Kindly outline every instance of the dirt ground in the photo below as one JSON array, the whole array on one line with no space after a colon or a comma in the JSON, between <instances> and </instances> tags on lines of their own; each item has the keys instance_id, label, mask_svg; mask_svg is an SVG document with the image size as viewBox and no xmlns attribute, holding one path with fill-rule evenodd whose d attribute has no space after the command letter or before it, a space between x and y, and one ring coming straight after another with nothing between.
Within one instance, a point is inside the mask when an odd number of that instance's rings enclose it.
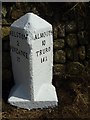
<instances>
[{"instance_id":1,"label":"dirt ground","mask_svg":"<svg viewBox=\"0 0 90 120\"><path fill-rule=\"evenodd\" d=\"M77 94L73 92L75 91L70 90L66 90L62 88L58 90L58 89L57 87L58 102L59 100L58 106L57 106L53 108L36 109L28 110L19 108L12 106L6 102L8 101L4 99L2 102L2 119L5 120L3 119L7 120L11 120L16 119L16 120L23 119L25 120L30 119L35 119L39 120L50 119L56 120L57 119L68 119L66 118L71 119L69 118L73 119L77 118L79 119L83 118L82 119L86 118L88 119L90 118L88 97L88 92L87 94L85 90L85 94L78 93L78 95L75 95Z\"/></svg>"}]
</instances>

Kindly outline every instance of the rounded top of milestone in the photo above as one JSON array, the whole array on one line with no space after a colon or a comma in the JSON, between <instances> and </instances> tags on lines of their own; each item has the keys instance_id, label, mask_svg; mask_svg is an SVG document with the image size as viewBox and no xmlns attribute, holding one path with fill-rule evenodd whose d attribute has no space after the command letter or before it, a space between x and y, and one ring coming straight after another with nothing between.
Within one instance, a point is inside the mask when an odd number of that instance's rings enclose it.
<instances>
[{"instance_id":1,"label":"rounded top of milestone","mask_svg":"<svg viewBox=\"0 0 90 120\"><path fill-rule=\"evenodd\" d=\"M33 13L26 13L26 14L15 21L11 26L11 27L15 27L23 29L31 29L29 28L37 30L40 29L49 28L47 27L51 28L50 27L52 28L52 25L37 15Z\"/></svg>"}]
</instances>

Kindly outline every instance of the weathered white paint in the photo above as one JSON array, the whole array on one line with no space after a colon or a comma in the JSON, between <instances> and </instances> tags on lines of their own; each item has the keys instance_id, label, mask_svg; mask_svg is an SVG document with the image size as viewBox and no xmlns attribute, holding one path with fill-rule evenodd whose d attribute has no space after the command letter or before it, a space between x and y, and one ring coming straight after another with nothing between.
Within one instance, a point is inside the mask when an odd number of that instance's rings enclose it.
<instances>
[{"instance_id":1,"label":"weathered white paint","mask_svg":"<svg viewBox=\"0 0 90 120\"><path fill-rule=\"evenodd\" d=\"M54 86L52 85L53 69L53 40L52 29L52 25L47 22L38 16L32 13L27 13L27 14L23 16L16 21L11 25L10 44L11 48L11 52L12 66L15 83L15 85L12 89L9 96L8 102L13 105L23 108L29 109L36 108L45 108L51 106L51 107L56 106L58 101L57 98L56 92Z\"/></svg>"}]
</instances>

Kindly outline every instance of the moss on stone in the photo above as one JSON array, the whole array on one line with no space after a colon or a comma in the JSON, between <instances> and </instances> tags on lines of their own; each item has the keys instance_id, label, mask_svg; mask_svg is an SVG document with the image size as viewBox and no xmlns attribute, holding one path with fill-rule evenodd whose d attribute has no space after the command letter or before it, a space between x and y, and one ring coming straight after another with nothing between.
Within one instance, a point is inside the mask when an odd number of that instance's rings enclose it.
<instances>
[{"instance_id":1,"label":"moss on stone","mask_svg":"<svg viewBox=\"0 0 90 120\"><path fill-rule=\"evenodd\" d=\"M4 26L6 27L2 27L2 39L4 40L5 39L6 41L6 37L7 39L10 33L10 27Z\"/></svg>"}]
</instances>

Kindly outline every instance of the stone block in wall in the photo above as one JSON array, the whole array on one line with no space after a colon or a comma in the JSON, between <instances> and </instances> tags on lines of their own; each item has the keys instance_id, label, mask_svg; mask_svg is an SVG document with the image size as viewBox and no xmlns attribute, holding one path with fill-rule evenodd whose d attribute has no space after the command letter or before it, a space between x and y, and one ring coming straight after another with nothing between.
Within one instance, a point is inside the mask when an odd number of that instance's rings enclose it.
<instances>
[{"instance_id":1,"label":"stone block in wall","mask_svg":"<svg viewBox=\"0 0 90 120\"><path fill-rule=\"evenodd\" d=\"M53 67L54 72L53 77L53 84L54 84L56 88L60 88L60 86L62 82L63 78L64 80L65 72L65 65L63 64L54 64L54 69Z\"/></svg>"},{"instance_id":2,"label":"stone block in wall","mask_svg":"<svg viewBox=\"0 0 90 120\"><path fill-rule=\"evenodd\" d=\"M76 76L81 74L85 69L84 65L78 62L70 62L72 63L68 63L66 67L66 70L67 74L72 75L76 75Z\"/></svg>"},{"instance_id":3,"label":"stone block in wall","mask_svg":"<svg viewBox=\"0 0 90 120\"><path fill-rule=\"evenodd\" d=\"M68 34L66 37L66 41L69 47L73 48L74 47L77 45L77 35L75 34Z\"/></svg>"},{"instance_id":4,"label":"stone block in wall","mask_svg":"<svg viewBox=\"0 0 90 120\"><path fill-rule=\"evenodd\" d=\"M86 72L87 70L89 77L90 75L90 63L89 63L86 68Z\"/></svg>"},{"instance_id":5,"label":"stone block in wall","mask_svg":"<svg viewBox=\"0 0 90 120\"><path fill-rule=\"evenodd\" d=\"M65 37L65 24L63 23L59 23L58 26L58 37L60 38L61 37Z\"/></svg>"},{"instance_id":6,"label":"stone block in wall","mask_svg":"<svg viewBox=\"0 0 90 120\"><path fill-rule=\"evenodd\" d=\"M82 31L78 32L78 41L80 45L85 45L86 44L87 46L88 42L88 35L86 31Z\"/></svg>"},{"instance_id":7,"label":"stone block in wall","mask_svg":"<svg viewBox=\"0 0 90 120\"><path fill-rule=\"evenodd\" d=\"M83 64L86 66L88 66L89 62L86 58L84 61L83 59Z\"/></svg>"},{"instance_id":8,"label":"stone block in wall","mask_svg":"<svg viewBox=\"0 0 90 120\"><path fill-rule=\"evenodd\" d=\"M24 3L21 3L17 2L16 5L16 9L18 9L25 13L32 12L38 15L39 15L39 13L35 4L27 3L27 2L23 4ZM37 4L37 6L38 6L38 5ZM24 9L23 10L23 8L24 8ZM41 12L42 12L42 11L41 10ZM45 12L44 13L45 15Z\"/></svg>"},{"instance_id":9,"label":"stone block in wall","mask_svg":"<svg viewBox=\"0 0 90 120\"><path fill-rule=\"evenodd\" d=\"M2 18L5 18L7 13L6 7L3 6L2 9Z\"/></svg>"},{"instance_id":10,"label":"stone block in wall","mask_svg":"<svg viewBox=\"0 0 90 120\"><path fill-rule=\"evenodd\" d=\"M87 58L90 62L90 46L89 44L86 48L86 53L87 51L86 56Z\"/></svg>"},{"instance_id":11,"label":"stone block in wall","mask_svg":"<svg viewBox=\"0 0 90 120\"><path fill-rule=\"evenodd\" d=\"M66 52L67 60L70 61L78 61L79 60L78 53L78 48L66 48Z\"/></svg>"},{"instance_id":12,"label":"stone block in wall","mask_svg":"<svg viewBox=\"0 0 90 120\"><path fill-rule=\"evenodd\" d=\"M1 31L2 29L2 40L8 40L9 39L10 27L4 26L6 27L2 27Z\"/></svg>"},{"instance_id":13,"label":"stone block in wall","mask_svg":"<svg viewBox=\"0 0 90 120\"><path fill-rule=\"evenodd\" d=\"M22 5L20 2L16 2L16 7L17 9L21 9ZM26 3L25 2L25 4L26 4ZM23 3L23 5L24 5L24 4Z\"/></svg>"},{"instance_id":14,"label":"stone block in wall","mask_svg":"<svg viewBox=\"0 0 90 120\"><path fill-rule=\"evenodd\" d=\"M79 59L78 52L78 48L77 47L72 49L73 51L73 61L78 61Z\"/></svg>"},{"instance_id":15,"label":"stone block in wall","mask_svg":"<svg viewBox=\"0 0 90 120\"><path fill-rule=\"evenodd\" d=\"M8 25L8 23L6 19L2 19L2 25Z\"/></svg>"},{"instance_id":16,"label":"stone block in wall","mask_svg":"<svg viewBox=\"0 0 90 120\"><path fill-rule=\"evenodd\" d=\"M66 48L66 52L67 60L73 61L74 56L73 51L71 48Z\"/></svg>"},{"instance_id":17,"label":"stone block in wall","mask_svg":"<svg viewBox=\"0 0 90 120\"><path fill-rule=\"evenodd\" d=\"M10 53L8 52L2 52L2 68L3 68L7 69L5 68L10 69L11 65L11 60Z\"/></svg>"},{"instance_id":18,"label":"stone block in wall","mask_svg":"<svg viewBox=\"0 0 90 120\"><path fill-rule=\"evenodd\" d=\"M24 15L24 12L20 9L13 8L11 12L11 17L14 21L15 20L19 18Z\"/></svg>"},{"instance_id":19,"label":"stone block in wall","mask_svg":"<svg viewBox=\"0 0 90 120\"><path fill-rule=\"evenodd\" d=\"M65 63L66 61L66 53L62 50L57 50L55 53L55 54L54 58L56 63Z\"/></svg>"},{"instance_id":20,"label":"stone block in wall","mask_svg":"<svg viewBox=\"0 0 90 120\"><path fill-rule=\"evenodd\" d=\"M2 19L2 26L10 26L12 24L12 20L10 19Z\"/></svg>"},{"instance_id":21,"label":"stone block in wall","mask_svg":"<svg viewBox=\"0 0 90 120\"><path fill-rule=\"evenodd\" d=\"M78 52L80 60L84 60L86 55L85 46L80 46L78 50Z\"/></svg>"},{"instance_id":22,"label":"stone block in wall","mask_svg":"<svg viewBox=\"0 0 90 120\"><path fill-rule=\"evenodd\" d=\"M54 49L63 49L65 44L65 43L64 39L56 39L54 42Z\"/></svg>"},{"instance_id":23,"label":"stone block in wall","mask_svg":"<svg viewBox=\"0 0 90 120\"><path fill-rule=\"evenodd\" d=\"M65 65L63 64L54 64L54 75L58 75L61 76L65 74Z\"/></svg>"},{"instance_id":24,"label":"stone block in wall","mask_svg":"<svg viewBox=\"0 0 90 120\"><path fill-rule=\"evenodd\" d=\"M53 35L54 39L56 39L58 38L58 28L56 24L54 24L53 27L53 33L54 37Z\"/></svg>"},{"instance_id":25,"label":"stone block in wall","mask_svg":"<svg viewBox=\"0 0 90 120\"><path fill-rule=\"evenodd\" d=\"M69 21L71 22L67 22L66 25L66 33L72 33L76 32L77 28L77 26L75 22L73 21Z\"/></svg>"},{"instance_id":26,"label":"stone block in wall","mask_svg":"<svg viewBox=\"0 0 90 120\"><path fill-rule=\"evenodd\" d=\"M85 22L84 18L78 17L77 19L77 23L78 31L84 30L85 28Z\"/></svg>"}]
</instances>

